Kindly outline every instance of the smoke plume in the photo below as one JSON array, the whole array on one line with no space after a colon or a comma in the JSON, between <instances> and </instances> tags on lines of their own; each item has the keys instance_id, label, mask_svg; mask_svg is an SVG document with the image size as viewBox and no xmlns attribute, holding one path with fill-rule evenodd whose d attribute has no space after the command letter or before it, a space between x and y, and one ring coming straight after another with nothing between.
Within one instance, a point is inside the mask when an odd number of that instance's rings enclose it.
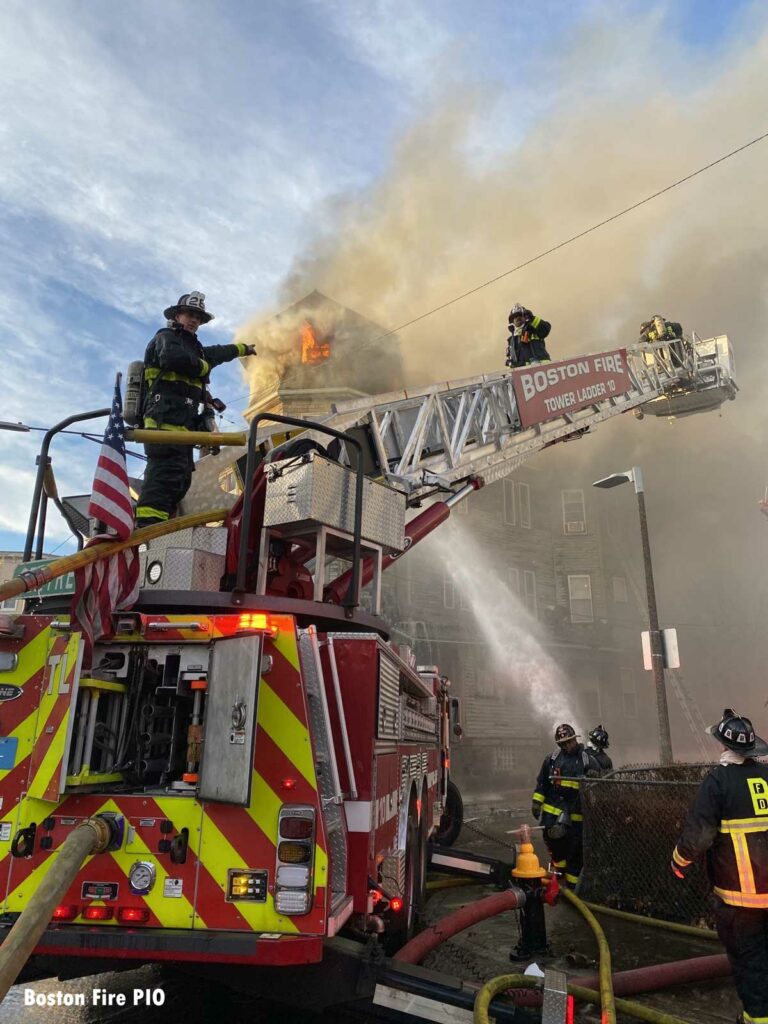
<instances>
[{"instance_id":1,"label":"smoke plume","mask_svg":"<svg viewBox=\"0 0 768 1024\"><path fill-rule=\"evenodd\" d=\"M768 475L763 453L766 428L765 377L768 359L767 140L572 245L399 332L409 385L486 372L503 366L508 309L518 300L554 324L548 348L555 358L634 343L641 322L656 311L705 337L727 333L735 346L740 396L724 410L673 422L619 418L585 440L539 455L563 487L588 487L593 479L635 464L643 466L662 625L678 626L685 679L708 717L713 719L725 702L743 706L765 733L766 590L765 555L768 524L756 508ZM329 209L322 230L283 287L286 303L315 288L390 328L405 323L700 167L765 131L768 78L768 14L757 5L732 43L714 59L688 50L669 37L655 16L582 28L565 51L544 58L549 105L531 127L520 96L495 90L450 90L401 140L388 176L369 190ZM635 561L639 540L630 488L599 495L610 515L627 521L620 540ZM687 727L672 719L679 738ZM511 124L516 141L504 141Z\"/></svg>"}]
</instances>

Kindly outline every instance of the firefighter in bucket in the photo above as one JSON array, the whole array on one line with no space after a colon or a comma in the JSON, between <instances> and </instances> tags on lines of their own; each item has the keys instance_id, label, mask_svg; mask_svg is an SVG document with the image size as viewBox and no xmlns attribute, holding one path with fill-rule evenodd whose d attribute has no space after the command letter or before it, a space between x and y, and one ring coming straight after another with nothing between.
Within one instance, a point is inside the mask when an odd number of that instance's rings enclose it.
<instances>
[{"instance_id":1,"label":"firefighter in bucket","mask_svg":"<svg viewBox=\"0 0 768 1024\"><path fill-rule=\"evenodd\" d=\"M211 428L201 420L201 408L210 409L217 400L211 399L207 391L210 369L236 358L257 354L252 345L243 343L203 346L197 338L197 329L215 318L206 310L204 293L194 291L181 296L178 302L163 311L168 325L158 331L148 345L144 360L143 400L143 424L145 428L173 431L193 431ZM188 445L149 444L145 446L147 465L135 515L137 528L169 520L190 487L194 465L192 447Z\"/></svg>"},{"instance_id":2,"label":"firefighter in bucket","mask_svg":"<svg viewBox=\"0 0 768 1024\"><path fill-rule=\"evenodd\" d=\"M556 749L545 758L538 776L532 800L532 815L544 825L543 835L555 870L560 876L561 884L573 887L577 884L583 863L583 816L581 812L580 794L581 780L586 777L597 777L600 773L599 765L581 743L572 725L566 723L558 726L555 732Z\"/></svg>"}]
</instances>

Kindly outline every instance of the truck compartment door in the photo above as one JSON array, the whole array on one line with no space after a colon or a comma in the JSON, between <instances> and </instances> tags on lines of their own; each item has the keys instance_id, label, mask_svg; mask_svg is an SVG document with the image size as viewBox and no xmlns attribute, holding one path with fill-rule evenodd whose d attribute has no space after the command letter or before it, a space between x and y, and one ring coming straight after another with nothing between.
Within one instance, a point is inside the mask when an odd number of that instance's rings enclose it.
<instances>
[{"instance_id":1,"label":"truck compartment door","mask_svg":"<svg viewBox=\"0 0 768 1024\"><path fill-rule=\"evenodd\" d=\"M221 640L214 644L209 665L204 737L199 794L202 799L241 805L249 805L253 769L255 725L262 652L262 639L260 635Z\"/></svg>"}]
</instances>

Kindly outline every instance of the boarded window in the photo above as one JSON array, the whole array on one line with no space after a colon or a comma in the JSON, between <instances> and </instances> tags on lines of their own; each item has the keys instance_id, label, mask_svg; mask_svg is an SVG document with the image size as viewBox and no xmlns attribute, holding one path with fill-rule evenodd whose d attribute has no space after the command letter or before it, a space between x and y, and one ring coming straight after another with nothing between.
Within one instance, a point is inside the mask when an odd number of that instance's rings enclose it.
<instances>
[{"instance_id":1,"label":"boarded window","mask_svg":"<svg viewBox=\"0 0 768 1024\"><path fill-rule=\"evenodd\" d=\"M519 522L521 527L526 528L531 528L531 522L530 487L525 483L518 483L519 511Z\"/></svg>"},{"instance_id":2,"label":"boarded window","mask_svg":"<svg viewBox=\"0 0 768 1024\"><path fill-rule=\"evenodd\" d=\"M614 602L619 603L627 603L628 601L627 585L625 577L621 576L615 576L612 578L613 598Z\"/></svg>"},{"instance_id":3,"label":"boarded window","mask_svg":"<svg viewBox=\"0 0 768 1024\"><path fill-rule=\"evenodd\" d=\"M563 528L565 534L586 534L586 520L584 496L583 490L577 490L562 490L561 494L563 514Z\"/></svg>"},{"instance_id":4,"label":"boarded window","mask_svg":"<svg viewBox=\"0 0 768 1024\"><path fill-rule=\"evenodd\" d=\"M591 579L589 575L568 575L568 585L571 619L572 623L590 623L594 621L591 588Z\"/></svg>"},{"instance_id":5,"label":"boarded window","mask_svg":"<svg viewBox=\"0 0 768 1024\"><path fill-rule=\"evenodd\" d=\"M537 615L536 579L534 571L525 570L523 574L524 592L524 599L526 607L533 617Z\"/></svg>"}]
</instances>

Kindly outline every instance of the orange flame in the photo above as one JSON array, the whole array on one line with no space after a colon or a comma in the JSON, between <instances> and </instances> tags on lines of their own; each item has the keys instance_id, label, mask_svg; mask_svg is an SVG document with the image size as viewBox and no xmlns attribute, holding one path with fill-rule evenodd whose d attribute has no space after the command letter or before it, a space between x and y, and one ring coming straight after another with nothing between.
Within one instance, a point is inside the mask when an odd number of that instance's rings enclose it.
<instances>
[{"instance_id":1,"label":"orange flame","mask_svg":"<svg viewBox=\"0 0 768 1024\"><path fill-rule=\"evenodd\" d=\"M329 358L330 354L330 345L329 341L320 341L313 325L307 320L302 327L300 332L301 342L301 362L305 364L315 365Z\"/></svg>"}]
</instances>

